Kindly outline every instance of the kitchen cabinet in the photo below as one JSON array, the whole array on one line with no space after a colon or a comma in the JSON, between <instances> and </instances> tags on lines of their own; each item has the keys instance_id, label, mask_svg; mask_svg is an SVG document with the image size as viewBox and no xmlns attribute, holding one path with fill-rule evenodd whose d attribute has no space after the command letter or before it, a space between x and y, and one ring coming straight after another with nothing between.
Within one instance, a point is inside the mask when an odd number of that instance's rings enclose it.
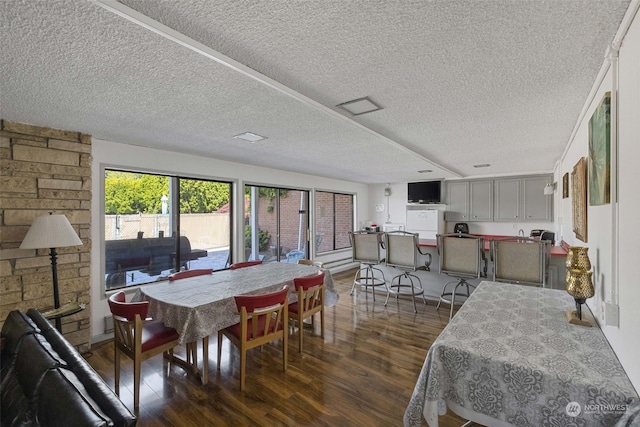
<instances>
[{"instance_id":1,"label":"kitchen cabinet","mask_svg":"<svg viewBox=\"0 0 640 427\"><path fill-rule=\"evenodd\" d=\"M552 215L552 207L553 197L544 195L544 185L553 178L550 176L543 176L541 177L531 177L500 179L494 181L494 221L514 222L537 221L551 221Z\"/></svg>"},{"instance_id":2,"label":"kitchen cabinet","mask_svg":"<svg viewBox=\"0 0 640 427\"><path fill-rule=\"evenodd\" d=\"M447 210L446 217L447 221L469 221L469 190L470 186L468 181L455 181L447 183Z\"/></svg>"},{"instance_id":3,"label":"kitchen cabinet","mask_svg":"<svg viewBox=\"0 0 640 427\"><path fill-rule=\"evenodd\" d=\"M470 181L470 202L469 207L470 213L469 217L470 221L493 221L493 181Z\"/></svg>"},{"instance_id":4,"label":"kitchen cabinet","mask_svg":"<svg viewBox=\"0 0 640 427\"><path fill-rule=\"evenodd\" d=\"M491 221L493 218L493 181L489 180L480 180L478 181L456 181L447 183L447 201L448 207L446 217L447 221Z\"/></svg>"}]
</instances>

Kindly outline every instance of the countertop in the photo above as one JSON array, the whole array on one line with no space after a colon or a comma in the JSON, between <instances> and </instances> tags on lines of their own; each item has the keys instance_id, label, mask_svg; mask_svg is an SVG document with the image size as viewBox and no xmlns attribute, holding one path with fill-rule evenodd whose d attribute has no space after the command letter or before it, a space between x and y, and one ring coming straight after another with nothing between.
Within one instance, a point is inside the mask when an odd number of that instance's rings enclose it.
<instances>
[{"instance_id":1,"label":"countertop","mask_svg":"<svg viewBox=\"0 0 640 427\"><path fill-rule=\"evenodd\" d=\"M567 247L566 243L563 241L561 246L551 246L550 252L551 256L566 257L567 253L566 247ZM522 237L520 236L510 236L488 235L473 235L476 236L484 237L485 241L485 251L490 251L490 240L511 237ZM419 239L420 246L425 247L430 247L434 248L437 247L437 243L436 239Z\"/></svg>"}]
</instances>

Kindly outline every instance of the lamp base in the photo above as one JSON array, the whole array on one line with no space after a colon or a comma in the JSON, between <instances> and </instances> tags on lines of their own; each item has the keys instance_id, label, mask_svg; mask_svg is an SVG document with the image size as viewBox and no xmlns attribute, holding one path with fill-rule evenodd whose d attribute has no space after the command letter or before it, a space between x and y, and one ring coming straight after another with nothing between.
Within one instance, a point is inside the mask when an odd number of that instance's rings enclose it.
<instances>
[{"instance_id":1,"label":"lamp base","mask_svg":"<svg viewBox=\"0 0 640 427\"><path fill-rule=\"evenodd\" d=\"M565 312L568 322L571 324L589 327L592 327L592 324L588 320L580 319L577 314L576 310L568 310Z\"/></svg>"}]
</instances>

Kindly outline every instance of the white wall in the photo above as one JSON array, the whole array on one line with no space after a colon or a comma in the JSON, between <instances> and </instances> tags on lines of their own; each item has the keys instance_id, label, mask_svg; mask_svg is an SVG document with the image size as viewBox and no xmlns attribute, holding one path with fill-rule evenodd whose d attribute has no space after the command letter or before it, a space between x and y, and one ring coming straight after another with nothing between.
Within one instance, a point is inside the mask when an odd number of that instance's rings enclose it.
<instances>
[{"instance_id":1,"label":"white wall","mask_svg":"<svg viewBox=\"0 0 640 427\"><path fill-rule=\"evenodd\" d=\"M640 209L640 170L638 166L640 159L640 18L636 17L622 43L619 53L618 92L619 97L618 108L618 175L619 202L616 206L612 193L612 204L598 206L588 206L587 213L588 229L588 243L578 240L572 230L572 214L571 197L562 200L560 190L555 193L555 208L556 223L562 226L565 241L570 244L589 247L596 295L587 302L636 389L640 390L640 313L637 306L640 302L640 288L637 264L640 260L638 213ZM563 173L572 171L573 167L580 157L588 158L588 122L605 92L614 90L614 73L610 68L596 92L563 158L555 171L555 179L561 187ZM605 314L605 302L619 307L619 326L607 325ZM617 173L612 167L612 181Z\"/></svg>"},{"instance_id":2,"label":"white wall","mask_svg":"<svg viewBox=\"0 0 640 427\"><path fill-rule=\"evenodd\" d=\"M240 224L243 219L242 214L243 205L242 196L244 183L259 184L280 187L291 187L309 190L324 190L356 194L356 224L366 221L368 214L368 189L366 185L308 175L293 173L223 161L216 159L151 149L101 140L94 138L92 142L92 189L93 193L92 206L92 237L93 247L91 253L91 335L93 341L100 340L104 332L104 317L110 315L105 296L103 281L101 277L101 267L104 261L102 246L103 230L103 179L102 174L104 167L117 167L177 174L185 176L232 181L236 183L239 190L235 195L234 204L236 217L234 221ZM237 234L234 238L235 257L242 257L243 228L236 227Z\"/></svg>"},{"instance_id":3,"label":"white wall","mask_svg":"<svg viewBox=\"0 0 640 427\"><path fill-rule=\"evenodd\" d=\"M640 325L640 288L638 270L640 255L638 220L640 209L640 132L640 17L636 17L621 46L619 54L619 179L618 183L619 189L618 219L619 230L617 266L619 283L617 299L619 303L620 315L620 328L604 326L603 329L636 389L640 392Z\"/></svg>"}]
</instances>

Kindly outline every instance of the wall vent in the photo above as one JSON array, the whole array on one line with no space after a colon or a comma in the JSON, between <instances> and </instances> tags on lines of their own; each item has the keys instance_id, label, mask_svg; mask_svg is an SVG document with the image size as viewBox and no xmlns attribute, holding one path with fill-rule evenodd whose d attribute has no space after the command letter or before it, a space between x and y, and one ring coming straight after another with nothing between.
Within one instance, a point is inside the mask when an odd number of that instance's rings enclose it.
<instances>
[{"instance_id":1,"label":"wall vent","mask_svg":"<svg viewBox=\"0 0 640 427\"><path fill-rule=\"evenodd\" d=\"M112 333L114 330L114 325L112 316L105 316L104 319L104 333L107 334Z\"/></svg>"}]
</instances>

